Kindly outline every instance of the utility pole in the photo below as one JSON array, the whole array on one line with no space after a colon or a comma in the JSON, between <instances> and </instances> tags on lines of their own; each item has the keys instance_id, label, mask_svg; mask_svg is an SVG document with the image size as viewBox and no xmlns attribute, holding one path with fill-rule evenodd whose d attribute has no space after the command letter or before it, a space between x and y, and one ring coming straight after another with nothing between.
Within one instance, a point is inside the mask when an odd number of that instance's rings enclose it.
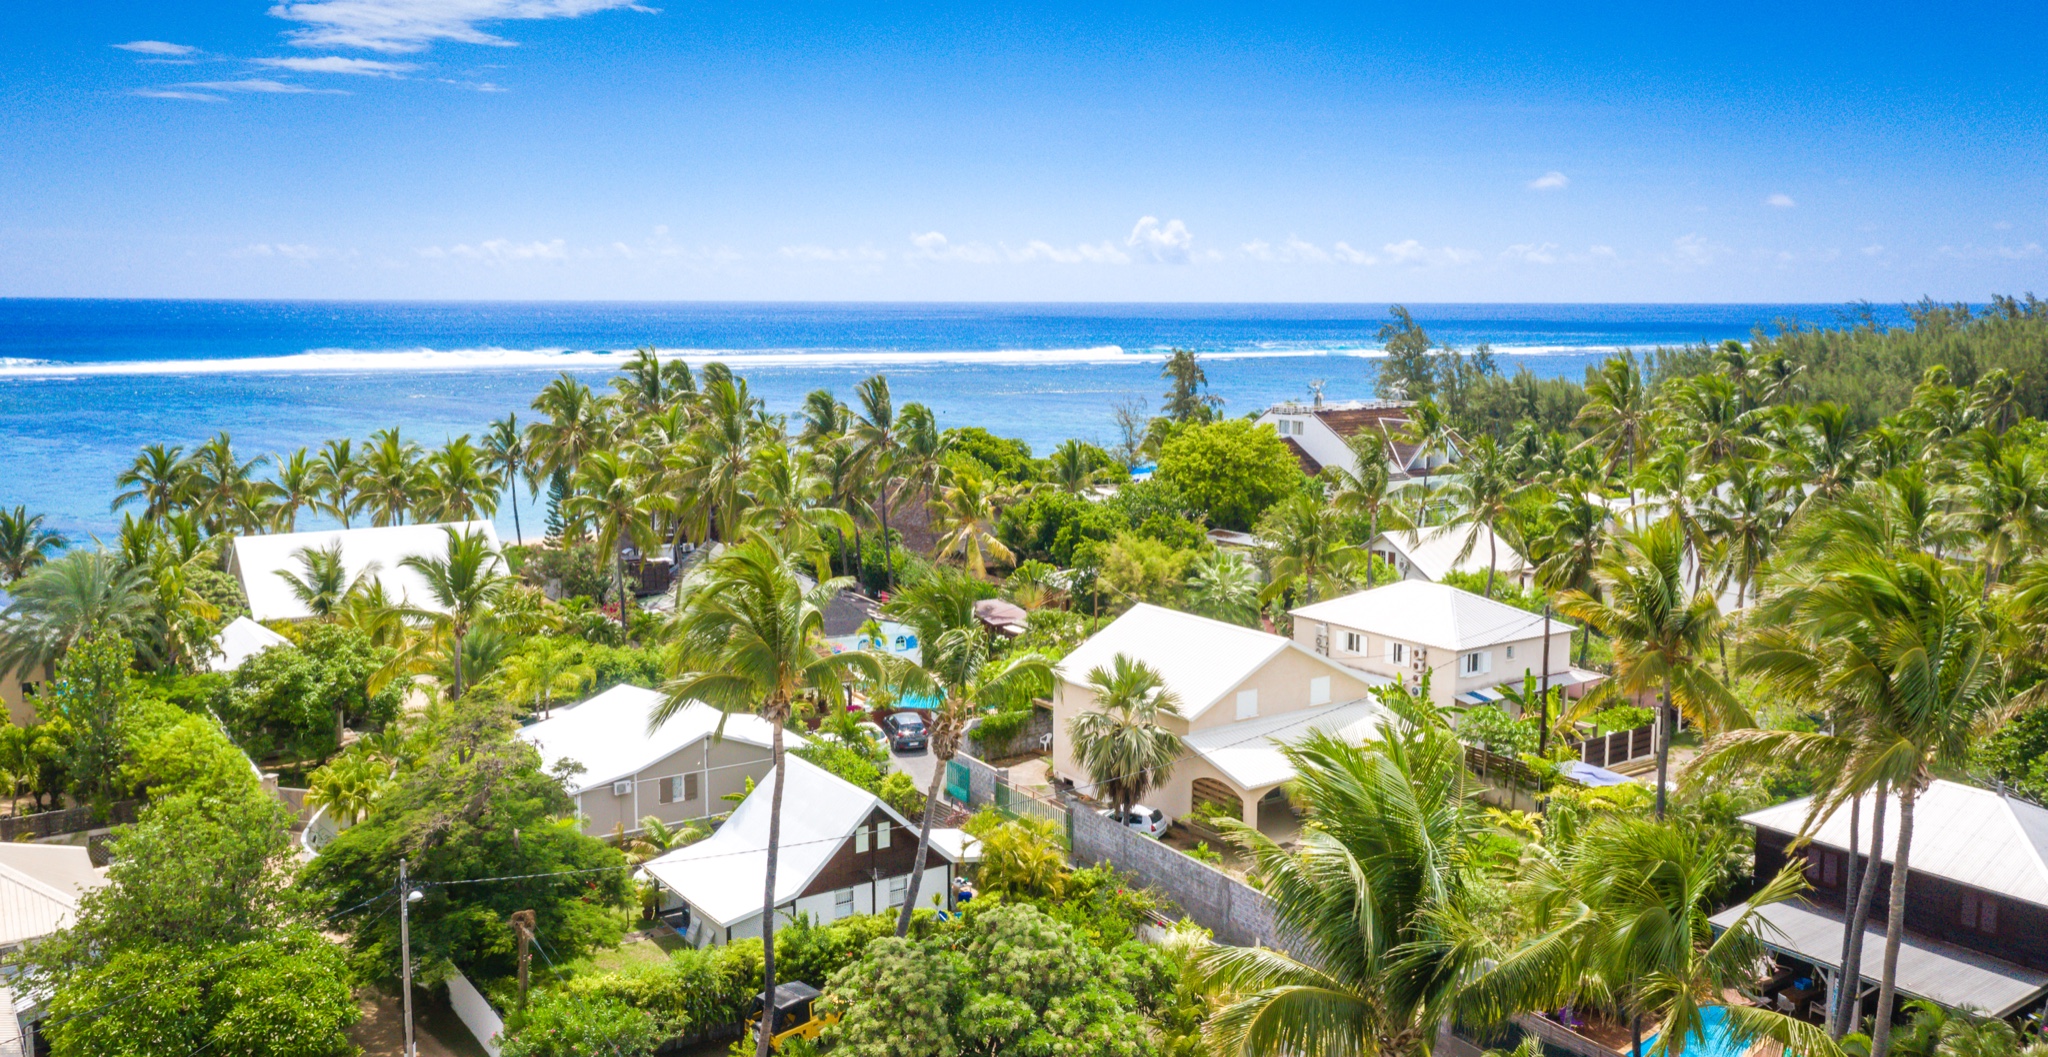
<instances>
[{"instance_id":1,"label":"utility pole","mask_svg":"<svg viewBox=\"0 0 2048 1057\"><path fill-rule=\"evenodd\" d=\"M519 1007L524 1010L527 1002L530 956L530 948L537 922L535 910L528 909L515 912L510 916L509 922L517 937L517 967Z\"/></svg>"},{"instance_id":2,"label":"utility pole","mask_svg":"<svg viewBox=\"0 0 2048 1057\"><path fill-rule=\"evenodd\" d=\"M1543 673L1539 695L1539 756L1547 756L1549 721L1549 692L1551 632L1551 620L1552 612L1550 604L1546 602L1544 610L1544 622L1542 660Z\"/></svg>"},{"instance_id":3,"label":"utility pole","mask_svg":"<svg viewBox=\"0 0 2048 1057\"><path fill-rule=\"evenodd\" d=\"M409 938L409 906L421 894L411 890L408 881L406 860L402 857L399 863L398 885L400 896L402 983L402 995L405 1035L404 1057L417 1057L412 1008L412 967Z\"/></svg>"}]
</instances>

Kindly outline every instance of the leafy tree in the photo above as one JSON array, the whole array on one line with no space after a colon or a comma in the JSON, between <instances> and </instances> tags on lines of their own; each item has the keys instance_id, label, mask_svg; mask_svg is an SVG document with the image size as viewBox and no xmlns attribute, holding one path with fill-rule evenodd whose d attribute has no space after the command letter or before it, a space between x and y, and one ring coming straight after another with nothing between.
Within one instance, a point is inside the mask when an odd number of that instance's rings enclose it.
<instances>
[{"instance_id":1,"label":"leafy tree","mask_svg":"<svg viewBox=\"0 0 2048 1057\"><path fill-rule=\"evenodd\" d=\"M1158 478L1177 487L1190 506L1205 512L1212 524L1228 529L1247 530L1264 510L1297 488L1302 475L1297 460L1276 433L1241 420L1230 420L1180 429L1163 447L1157 471Z\"/></svg>"},{"instance_id":2,"label":"leafy tree","mask_svg":"<svg viewBox=\"0 0 2048 1057\"><path fill-rule=\"evenodd\" d=\"M1208 423L1216 418L1223 401L1207 392L1208 380L1193 351L1176 348L1171 351L1162 368L1161 376L1172 380L1172 389L1164 395L1165 402L1162 409L1169 420L1176 423Z\"/></svg>"},{"instance_id":3,"label":"leafy tree","mask_svg":"<svg viewBox=\"0 0 2048 1057\"><path fill-rule=\"evenodd\" d=\"M57 1057L182 1057L202 1050L272 1057L340 1057L357 1052L344 1030L359 1017L341 951L323 937L308 902L287 884L291 842L286 810L250 785L241 794L220 798L181 796L154 804L136 825L119 830L108 885L84 897L74 926L29 949L24 958L28 974L52 991L43 1031Z\"/></svg>"},{"instance_id":4,"label":"leafy tree","mask_svg":"<svg viewBox=\"0 0 2048 1057\"><path fill-rule=\"evenodd\" d=\"M626 859L618 850L579 831L571 802L530 745L515 738L509 708L477 699L455 701L427 732L425 749L402 770L366 820L340 833L302 873L301 884L347 930L357 966L376 979L395 980L399 966L397 916L379 913L378 898L392 890L401 858L407 861L409 876L426 897L411 909L415 964L451 963L483 976L503 976L514 972L514 937L506 919L514 910L535 909L539 942L563 962L618 939L623 927L618 911L630 896ZM516 878L478 884L478 878Z\"/></svg>"},{"instance_id":5,"label":"leafy tree","mask_svg":"<svg viewBox=\"0 0 2048 1057\"><path fill-rule=\"evenodd\" d=\"M1390 308L1391 319L1382 325L1377 335L1386 355L1377 365L1377 392L1380 397L1421 401L1433 398L1437 391L1436 366L1431 356L1435 343L1404 306L1395 305Z\"/></svg>"},{"instance_id":6,"label":"leafy tree","mask_svg":"<svg viewBox=\"0 0 2048 1057\"><path fill-rule=\"evenodd\" d=\"M155 643L161 640L149 584L140 572L109 551L80 549L39 567L7 587L12 600L0 616L0 671L36 672L60 660L74 643L96 628L131 637L146 660L156 657Z\"/></svg>"},{"instance_id":7,"label":"leafy tree","mask_svg":"<svg viewBox=\"0 0 2048 1057\"><path fill-rule=\"evenodd\" d=\"M1118 508L1109 504L1091 502L1079 496L1055 490L1041 490L1005 508L997 524L997 536L1020 558L1044 560L1065 568L1074 564L1076 547L1088 541L1106 541L1131 527L1128 517Z\"/></svg>"},{"instance_id":8,"label":"leafy tree","mask_svg":"<svg viewBox=\"0 0 2048 1057\"><path fill-rule=\"evenodd\" d=\"M612 996L587 997L572 991L543 991L533 997L527 1008L513 1016L502 1050L503 1057L596 1057L600 1055L648 1054L673 1034L651 1013Z\"/></svg>"},{"instance_id":9,"label":"leafy tree","mask_svg":"<svg viewBox=\"0 0 2048 1057\"><path fill-rule=\"evenodd\" d=\"M133 694L131 667L134 656L133 646L118 634L99 629L83 637L66 656L52 685L35 699L38 717L53 729L63 747L67 785L76 792L110 800L118 790L117 781L128 744L122 723Z\"/></svg>"},{"instance_id":10,"label":"leafy tree","mask_svg":"<svg viewBox=\"0 0 2048 1057\"><path fill-rule=\"evenodd\" d=\"M374 647L364 631L336 624L315 624L300 630L297 647L280 647L257 653L236 670L210 704L239 742L261 759L282 753L304 758L322 756L338 749L342 730L352 721L362 728L379 728L397 715L406 687L397 680L386 683L373 692L370 687L379 671L392 659L392 649Z\"/></svg>"},{"instance_id":11,"label":"leafy tree","mask_svg":"<svg viewBox=\"0 0 2048 1057\"><path fill-rule=\"evenodd\" d=\"M1037 475L1030 447L1020 439L998 437L979 427L958 427L945 430L944 435L954 452L970 456L986 467L1002 484L1018 484L1033 480Z\"/></svg>"},{"instance_id":12,"label":"leafy tree","mask_svg":"<svg viewBox=\"0 0 2048 1057\"><path fill-rule=\"evenodd\" d=\"M1091 947L1065 927L1028 905L1005 905L970 911L963 928L921 939L883 938L869 945L860 960L831 978L826 1000L842 1012L842 1022L826 1031L830 1046L853 1057L949 1057L956 1054L1059 1054L1077 1057L1147 1057L1157 1051L1134 998L1122 984L1127 971L1120 959Z\"/></svg>"},{"instance_id":13,"label":"leafy tree","mask_svg":"<svg viewBox=\"0 0 2048 1057\"><path fill-rule=\"evenodd\" d=\"M1177 550L1165 543L1127 531L1105 545L1091 544L1077 555L1076 566L1092 567L1098 571L1098 581L1122 602L1146 602L1169 605L1179 593L1194 552Z\"/></svg>"}]
</instances>

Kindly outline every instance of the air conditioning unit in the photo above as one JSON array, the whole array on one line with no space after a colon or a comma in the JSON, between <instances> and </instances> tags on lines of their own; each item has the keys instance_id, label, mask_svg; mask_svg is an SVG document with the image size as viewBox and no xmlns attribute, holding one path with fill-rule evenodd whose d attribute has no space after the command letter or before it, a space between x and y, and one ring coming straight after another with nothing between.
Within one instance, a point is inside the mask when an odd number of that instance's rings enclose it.
<instances>
[{"instance_id":1,"label":"air conditioning unit","mask_svg":"<svg viewBox=\"0 0 2048 1057\"><path fill-rule=\"evenodd\" d=\"M632 794L635 785L631 779L616 781L612 785L612 790L615 796L627 796Z\"/></svg>"}]
</instances>

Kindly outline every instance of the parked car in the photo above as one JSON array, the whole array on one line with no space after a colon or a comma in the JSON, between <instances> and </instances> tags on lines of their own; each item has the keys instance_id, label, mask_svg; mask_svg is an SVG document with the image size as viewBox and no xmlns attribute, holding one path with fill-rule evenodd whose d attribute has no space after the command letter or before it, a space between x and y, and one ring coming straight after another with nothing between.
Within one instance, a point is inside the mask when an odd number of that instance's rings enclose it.
<instances>
[{"instance_id":1,"label":"parked car","mask_svg":"<svg viewBox=\"0 0 2048 1057\"><path fill-rule=\"evenodd\" d=\"M928 748L928 729L922 714L909 711L900 711L891 714L882 722L892 749L898 752L922 752Z\"/></svg>"},{"instance_id":2,"label":"parked car","mask_svg":"<svg viewBox=\"0 0 2048 1057\"><path fill-rule=\"evenodd\" d=\"M1160 810L1141 805L1134 805L1126 815L1114 809L1104 809L1097 811L1100 816L1125 824L1135 831L1155 839L1162 838L1172 824L1172 820Z\"/></svg>"}]
</instances>

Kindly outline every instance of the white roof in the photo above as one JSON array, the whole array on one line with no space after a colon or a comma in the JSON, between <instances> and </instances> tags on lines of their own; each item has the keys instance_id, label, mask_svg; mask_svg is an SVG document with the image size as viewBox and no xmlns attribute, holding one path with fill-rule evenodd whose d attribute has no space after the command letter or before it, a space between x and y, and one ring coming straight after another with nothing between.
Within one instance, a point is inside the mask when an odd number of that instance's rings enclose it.
<instances>
[{"instance_id":1,"label":"white roof","mask_svg":"<svg viewBox=\"0 0 2048 1057\"><path fill-rule=\"evenodd\" d=\"M1360 742L1376 734L1385 718L1385 709L1369 698L1352 702L1275 715L1191 733L1183 739L1188 749L1214 766L1243 790L1251 791L1293 780L1297 773L1281 749L1300 740L1317 731L1333 734L1347 741ZM1360 674L1369 681L1387 682L1391 680Z\"/></svg>"},{"instance_id":2,"label":"white roof","mask_svg":"<svg viewBox=\"0 0 2048 1057\"><path fill-rule=\"evenodd\" d=\"M934 828L930 834L932 850L955 864L979 862L982 858L982 842L958 828Z\"/></svg>"},{"instance_id":3,"label":"white roof","mask_svg":"<svg viewBox=\"0 0 2048 1057\"><path fill-rule=\"evenodd\" d=\"M1150 665L1180 699L1180 714L1193 720L1278 655L1290 649L1353 678L1361 674L1309 651L1286 637L1140 602L1062 659L1056 671L1068 682L1085 685L1092 668L1110 666L1118 653Z\"/></svg>"},{"instance_id":4,"label":"white roof","mask_svg":"<svg viewBox=\"0 0 2048 1057\"><path fill-rule=\"evenodd\" d=\"M209 662L209 670L218 673L231 673L256 654L277 646L290 646L289 639L245 616L239 616L224 627L214 641L214 653Z\"/></svg>"},{"instance_id":5,"label":"white roof","mask_svg":"<svg viewBox=\"0 0 2048 1057\"><path fill-rule=\"evenodd\" d=\"M307 619L311 614L278 571L304 577L304 567L296 555L303 549L321 550L340 542L344 567L352 579L374 563L377 569L372 578L380 582L391 599L429 610L437 608L420 574L400 564L407 557L439 557L447 555L447 529L482 532L495 552L499 549L499 540L491 522L474 521L246 536L233 540L234 562L255 621Z\"/></svg>"},{"instance_id":6,"label":"white roof","mask_svg":"<svg viewBox=\"0 0 2048 1057\"><path fill-rule=\"evenodd\" d=\"M87 850L84 846L22 843L0 843L0 948L53 934L72 924L81 896L108 883L103 870L93 867Z\"/></svg>"},{"instance_id":7,"label":"white roof","mask_svg":"<svg viewBox=\"0 0 2048 1057\"><path fill-rule=\"evenodd\" d=\"M723 714L712 706L692 701L651 734L648 730L649 717L664 695L656 691L624 683L519 731L517 736L536 746L549 770L565 758L582 764L585 770L570 781L569 794L576 795L626 777L714 733ZM773 728L765 719L751 714L737 713L726 716L723 738L766 748L771 745ZM785 745L800 748L806 740L793 733L785 733Z\"/></svg>"},{"instance_id":8,"label":"white roof","mask_svg":"<svg viewBox=\"0 0 2048 1057\"><path fill-rule=\"evenodd\" d=\"M1414 580L1402 581L1293 609L1295 618L1323 622L1442 649L1458 651L1542 637L1545 617L1443 584ZM1574 632L1574 625L1552 618L1551 634Z\"/></svg>"},{"instance_id":9,"label":"white roof","mask_svg":"<svg viewBox=\"0 0 2048 1057\"><path fill-rule=\"evenodd\" d=\"M1937 779L1916 800L1914 834L1908 870L1933 875L1988 892L2048 907L2048 810L1989 790ZM1812 798L1803 798L1742 816L1744 823L1789 834L1798 834L1806 820ZM1813 842L1845 852L1849 845L1851 810L1846 802L1816 828ZM1886 807L1883 858L1890 863L1895 857L1898 835L1898 804L1895 795ZM1865 796L1861 805L1861 853L1869 854L1875 797Z\"/></svg>"},{"instance_id":10,"label":"white roof","mask_svg":"<svg viewBox=\"0 0 2048 1057\"><path fill-rule=\"evenodd\" d=\"M1403 530L1382 532L1375 542L1383 541L1408 559L1409 564L1431 581L1440 581L1448 572L1485 573L1489 566L1489 543L1496 540L1491 528L1481 524L1470 554L1461 560L1457 558L1473 528L1468 524L1426 528L1418 531ZM1510 576L1520 575L1525 560L1507 541L1498 539L1495 571Z\"/></svg>"},{"instance_id":11,"label":"white roof","mask_svg":"<svg viewBox=\"0 0 2048 1057\"><path fill-rule=\"evenodd\" d=\"M878 797L800 758L786 755L783 769L771 769L713 836L646 863L645 871L689 903L699 915L723 928L758 914L762 908L771 799L782 773L790 776L783 803L776 897L777 905L796 899L873 811L880 809L902 830L891 840L916 839L916 829Z\"/></svg>"}]
</instances>

